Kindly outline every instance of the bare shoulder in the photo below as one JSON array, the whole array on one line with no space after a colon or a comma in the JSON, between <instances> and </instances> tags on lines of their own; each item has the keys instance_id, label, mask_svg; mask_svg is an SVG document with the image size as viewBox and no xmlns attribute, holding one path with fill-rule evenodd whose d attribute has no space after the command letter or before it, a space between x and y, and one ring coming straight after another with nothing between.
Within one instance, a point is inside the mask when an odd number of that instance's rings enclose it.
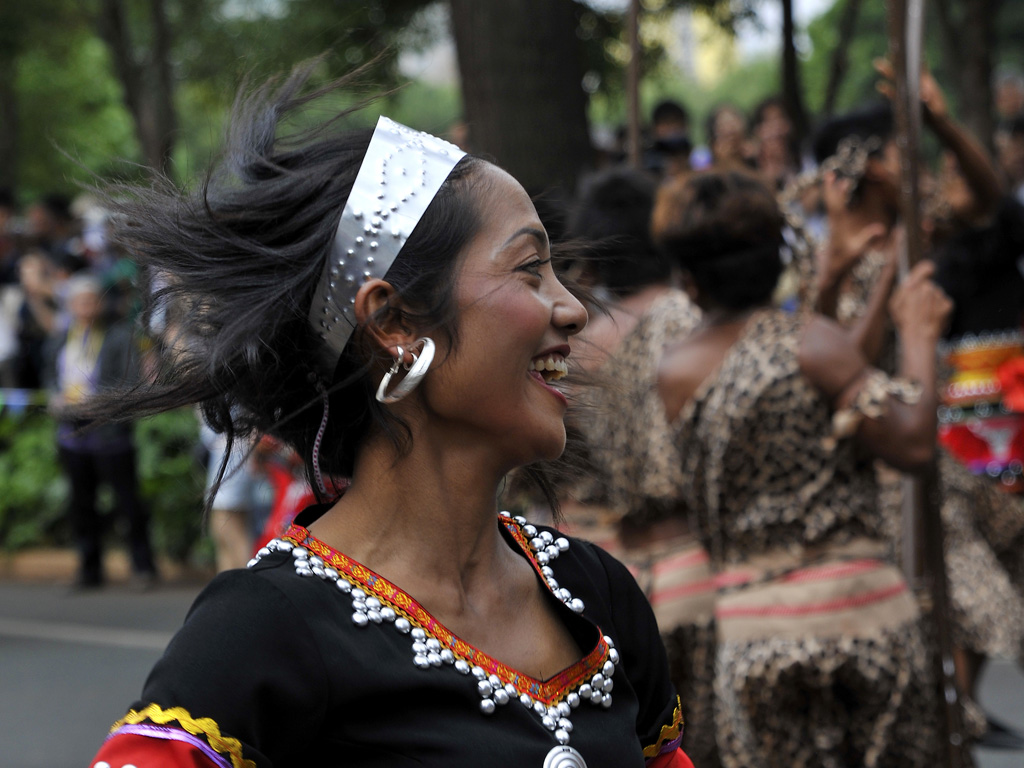
<instances>
[{"instance_id":1,"label":"bare shoulder","mask_svg":"<svg viewBox=\"0 0 1024 768\"><path fill-rule=\"evenodd\" d=\"M849 332L833 320L817 314L811 314L804 324L798 351L798 359L801 371L813 385L830 397L834 397L866 367L867 363L856 342Z\"/></svg>"}]
</instances>

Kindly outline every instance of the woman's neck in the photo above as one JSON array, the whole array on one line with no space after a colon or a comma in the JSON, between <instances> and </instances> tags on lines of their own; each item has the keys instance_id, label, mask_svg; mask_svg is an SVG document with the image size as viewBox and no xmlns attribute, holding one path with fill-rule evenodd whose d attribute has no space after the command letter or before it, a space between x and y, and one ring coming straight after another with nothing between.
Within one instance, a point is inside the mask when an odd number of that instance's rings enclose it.
<instances>
[{"instance_id":1,"label":"woman's neck","mask_svg":"<svg viewBox=\"0 0 1024 768\"><path fill-rule=\"evenodd\" d=\"M505 473L487 465L484 451L459 446L454 440L439 446L424 435L414 433L411 451L399 456L387 439L380 436L369 441L359 455L351 486L342 498L314 524L314 533L325 542L405 588L418 598L432 592L439 594L443 604L457 606L471 600L470 594L482 583L490 584L509 567L508 558L512 554L502 538L496 521L498 485Z\"/></svg>"}]
</instances>

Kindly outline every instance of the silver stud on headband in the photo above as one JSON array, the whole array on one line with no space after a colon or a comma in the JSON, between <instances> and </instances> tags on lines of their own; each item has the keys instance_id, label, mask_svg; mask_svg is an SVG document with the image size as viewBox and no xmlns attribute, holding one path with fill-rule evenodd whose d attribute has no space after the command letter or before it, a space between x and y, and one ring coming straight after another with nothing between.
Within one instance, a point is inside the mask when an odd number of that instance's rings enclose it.
<instances>
[{"instance_id":1,"label":"silver stud on headband","mask_svg":"<svg viewBox=\"0 0 1024 768\"><path fill-rule=\"evenodd\" d=\"M325 344L323 366L331 372L357 325L352 306L359 286L365 281L376 278L383 279L436 193L465 153L456 146L423 132L415 131L382 116L378 122L341 217L326 265L309 311L310 322ZM347 273L344 281L336 280L347 261L361 256L366 266L359 281ZM401 203L383 203L389 183L401 190ZM403 178L420 180L420 195ZM389 239L382 237L385 218L388 222ZM323 315L334 316L334 322L321 323ZM366 221L365 211L372 211L372 218Z\"/></svg>"}]
</instances>

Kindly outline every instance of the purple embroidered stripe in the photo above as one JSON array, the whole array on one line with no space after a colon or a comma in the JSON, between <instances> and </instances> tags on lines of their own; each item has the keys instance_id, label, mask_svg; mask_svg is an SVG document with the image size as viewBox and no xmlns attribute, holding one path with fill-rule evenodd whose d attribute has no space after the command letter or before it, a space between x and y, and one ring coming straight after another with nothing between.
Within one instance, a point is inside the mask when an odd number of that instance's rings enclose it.
<instances>
[{"instance_id":1,"label":"purple embroidered stripe","mask_svg":"<svg viewBox=\"0 0 1024 768\"><path fill-rule=\"evenodd\" d=\"M153 738L185 742L198 749L216 765L220 768L232 768L231 763L209 746L205 741L182 730L178 729L146 724L140 724L132 725L128 724L121 727L109 735L108 739L121 734L139 735Z\"/></svg>"}]
</instances>

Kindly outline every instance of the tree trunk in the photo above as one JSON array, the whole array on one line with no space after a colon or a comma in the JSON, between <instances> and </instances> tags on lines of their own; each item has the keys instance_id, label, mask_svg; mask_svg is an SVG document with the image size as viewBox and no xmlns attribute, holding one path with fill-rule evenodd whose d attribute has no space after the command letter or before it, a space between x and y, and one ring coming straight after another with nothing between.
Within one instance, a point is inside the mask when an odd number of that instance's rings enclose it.
<instances>
[{"instance_id":1,"label":"tree trunk","mask_svg":"<svg viewBox=\"0 0 1024 768\"><path fill-rule=\"evenodd\" d=\"M103 0L98 21L100 36L106 42L113 60L115 72L122 85L124 101L133 119L144 162L158 172L165 174L169 172L177 121L173 101L173 91L170 61L171 34L164 7L164 0L150 0L150 58L139 60L134 55L135 46L122 0Z\"/></svg>"},{"instance_id":2,"label":"tree trunk","mask_svg":"<svg viewBox=\"0 0 1024 768\"><path fill-rule=\"evenodd\" d=\"M962 113L966 126L991 152L993 148L994 131L992 81L992 50L995 44L994 22L998 11L999 0L962 0L964 11L959 44L963 54L963 67L961 77L961 97Z\"/></svg>"},{"instance_id":3,"label":"tree trunk","mask_svg":"<svg viewBox=\"0 0 1024 768\"><path fill-rule=\"evenodd\" d=\"M802 144L809 132L809 122L804 104L799 71L799 63L794 41L795 31L793 12L793 0L782 0L783 22L783 71L782 76L783 98L787 111L794 125L795 137L798 143Z\"/></svg>"},{"instance_id":4,"label":"tree trunk","mask_svg":"<svg viewBox=\"0 0 1024 768\"><path fill-rule=\"evenodd\" d=\"M823 112L825 116L833 116L838 92L847 71L849 62L848 57L849 47L852 41L861 4L861 0L847 0L839 21L839 39L830 61L829 76L824 99Z\"/></svg>"},{"instance_id":5,"label":"tree trunk","mask_svg":"<svg viewBox=\"0 0 1024 768\"><path fill-rule=\"evenodd\" d=\"M577 177L589 160L591 152L586 114L587 98L582 86L583 62L576 35L578 5L570 0L450 0L470 148L475 152L490 156L517 178L531 194L557 188L567 195L574 191Z\"/></svg>"},{"instance_id":6,"label":"tree trunk","mask_svg":"<svg viewBox=\"0 0 1024 768\"><path fill-rule=\"evenodd\" d=\"M17 149L18 123L17 96L15 79L16 71L14 60L5 57L0 63L0 187L13 191L17 189L18 175L18 154Z\"/></svg>"}]
</instances>

